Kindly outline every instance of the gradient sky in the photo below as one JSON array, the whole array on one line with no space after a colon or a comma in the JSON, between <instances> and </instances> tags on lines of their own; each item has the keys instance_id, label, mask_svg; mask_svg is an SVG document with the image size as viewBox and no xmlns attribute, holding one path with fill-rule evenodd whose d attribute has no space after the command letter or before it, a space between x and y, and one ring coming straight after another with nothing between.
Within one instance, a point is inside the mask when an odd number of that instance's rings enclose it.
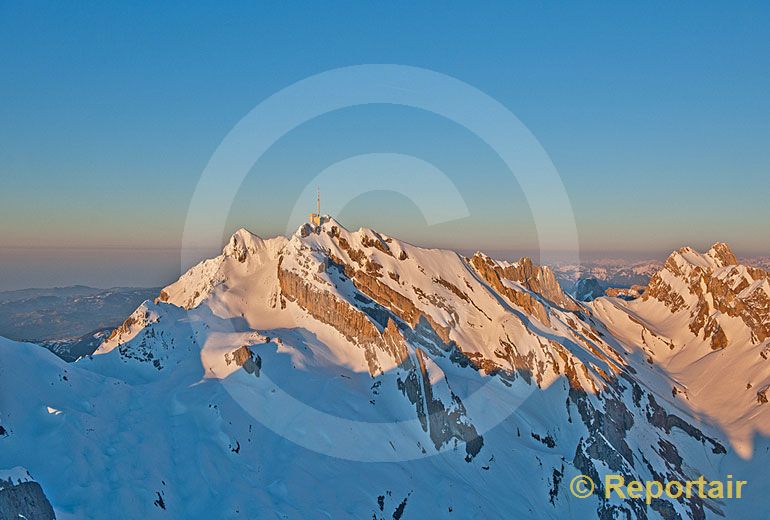
<instances>
[{"instance_id":1,"label":"gradient sky","mask_svg":"<svg viewBox=\"0 0 770 520\"><path fill-rule=\"evenodd\" d=\"M234 125L266 97L308 76L345 65L391 63L418 66L458 78L500 101L532 131L557 167L573 206L583 256L659 257L685 244L703 248L718 240L729 242L740 256L770 255L770 95L770 10L765 3L607 4L598 9L552 3L530 5L392 2L236 4L166 2L112 6L105 3L0 3L0 289L80 283L103 286L163 284L178 274L182 231L193 190L211 156ZM377 105L340 110L307 122L278 141L250 171L230 210L227 232L243 226L265 237L285 232L299 193L324 169L353 155L387 152L414 155L441 169L463 196L469 217L429 227L414 202L395 192L373 192L352 200L337 217L350 228L372 227L420 244L515 254L537 254L537 239L526 198L500 159L484 142L461 126L430 113L403 107Z\"/></svg>"}]
</instances>

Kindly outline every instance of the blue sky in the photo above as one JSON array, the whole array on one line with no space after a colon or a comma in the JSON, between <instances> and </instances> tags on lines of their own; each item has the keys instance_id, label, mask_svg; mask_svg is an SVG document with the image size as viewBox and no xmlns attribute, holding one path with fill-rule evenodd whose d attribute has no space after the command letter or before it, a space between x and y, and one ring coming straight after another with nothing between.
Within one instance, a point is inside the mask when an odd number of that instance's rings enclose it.
<instances>
[{"instance_id":1,"label":"blue sky","mask_svg":"<svg viewBox=\"0 0 770 520\"><path fill-rule=\"evenodd\" d=\"M702 248L717 240L727 241L741 255L770 254L768 189L770 173L770 9L763 3L606 4L596 7L539 3L532 5L386 2L237 4L167 2L113 6L97 3L0 3L0 288L76 283L106 285L164 283L180 269L172 250L179 247L188 206L199 176L219 144L236 123L268 96L306 77L337 67L370 63L393 63L427 68L458 78L500 101L532 131L557 167L573 206L583 255L658 257L684 244ZM243 226L263 235L283 233L300 191L323 169L352 155L382 152L409 154L433 163L450 178L468 203L468 218L429 227L414 204L397 193L369 193L351 201L338 217L351 228L367 225L424 245L532 254L538 243L525 197L496 154L466 129L427 112L379 105L342 110L313 120L286 135L254 166L231 207L227 232ZM158 263L134 261L138 249ZM60 253L65 249L101 252L89 255Z\"/></svg>"}]
</instances>

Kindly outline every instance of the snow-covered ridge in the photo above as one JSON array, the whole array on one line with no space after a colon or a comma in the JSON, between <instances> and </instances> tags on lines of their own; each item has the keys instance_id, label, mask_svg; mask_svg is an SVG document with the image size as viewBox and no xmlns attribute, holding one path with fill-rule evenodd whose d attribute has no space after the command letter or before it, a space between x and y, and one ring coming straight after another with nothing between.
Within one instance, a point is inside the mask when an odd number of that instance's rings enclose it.
<instances>
[{"instance_id":1,"label":"snow-covered ridge","mask_svg":"<svg viewBox=\"0 0 770 520\"><path fill-rule=\"evenodd\" d=\"M141 307L92 356L68 365L40 348L0 341L0 467L25 466L39 477L57 510L73 517L129 516L202 518L214 511L226 518L255 518L268 509L286 517L459 517L712 517L749 511L751 500L737 504L698 500L659 500L652 505L600 495L576 502L567 486L577 474L591 475L598 483L606 473L619 473L641 480L745 472L746 438L731 437L732 426L701 405L713 392L713 378L701 379L710 352L757 353L748 341L715 352L690 330L690 307L674 311L655 296L628 302L605 297L588 304L574 301L556 284L553 272L526 259L503 263L480 253L468 259L451 251L422 248L367 228L351 231L326 216L318 226L304 225L293 236L264 240L242 229L234 234L217 257L198 264ZM744 298L764 288L758 278L744 287L726 253L718 247L701 258L686 250L670 263L679 272L701 273ZM734 358L740 381L718 387L732 396L750 379L755 401L742 401L731 419L747 432L765 433L770 422L757 396L767 382L763 367ZM672 268L660 270L660 279L697 305ZM740 318L720 315L716 318L729 333ZM765 450L768 442L761 438L749 442L752 449ZM88 488L71 486L73 481L92 483Z\"/></svg>"}]
</instances>

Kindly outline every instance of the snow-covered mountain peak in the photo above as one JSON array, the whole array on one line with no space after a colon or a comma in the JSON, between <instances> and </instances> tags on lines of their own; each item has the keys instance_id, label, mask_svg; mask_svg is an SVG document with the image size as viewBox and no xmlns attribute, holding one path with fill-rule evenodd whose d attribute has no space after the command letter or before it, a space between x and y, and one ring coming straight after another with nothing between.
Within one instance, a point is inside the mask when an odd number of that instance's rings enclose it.
<instances>
[{"instance_id":1,"label":"snow-covered mountain peak","mask_svg":"<svg viewBox=\"0 0 770 520\"><path fill-rule=\"evenodd\" d=\"M761 343L770 337L770 293L767 289L768 271L739 264L735 256L725 243L716 243L708 252L701 254L690 248L683 248L671 254L660 271L651 278L642 300L647 301L653 300L663 304L674 314L686 311L689 315L689 331L710 341L713 349L726 348L731 341L753 344Z\"/></svg>"},{"instance_id":2,"label":"snow-covered mountain peak","mask_svg":"<svg viewBox=\"0 0 770 520\"><path fill-rule=\"evenodd\" d=\"M175 282L166 287L161 291L157 301L170 303L187 309L196 307L209 297L215 288L226 290L228 285L235 285L240 279L256 280L264 278L263 274L273 269L279 255L289 241L285 236L264 239L244 229L239 229L230 238L224 247L221 255L201 262L188 270Z\"/></svg>"},{"instance_id":3,"label":"snow-covered mountain peak","mask_svg":"<svg viewBox=\"0 0 770 520\"><path fill-rule=\"evenodd\" d=\"M730 265L721 246L704 255L683 248L658 275L685 303L675 311L657 296L628 302L602 297L587 305L573 300L560 289L551 270L526 259L506 263L479 252L469 259L451 251L418 247L364 227L352 232L331 218L318 225L304 225L293 236L264 239L240 229L228 241L220 255L196 265L163 290L156 301L142 304L94 354L71 365L36 355L35 379L20 356L23 347L0 344L0 396L23 384L24 391L0 424L8 433L0 467L25 466L53 486L54 506L72 481L28 448L35 445L56 455L89 451L88 463L74 466L75 479L100 483L99 496L109 496L113 480L120 485L122 499L112 505L84 491L78 516L118 515L130 505L133 516L150 516L163 510L178 517L203 517L202 511L223 510L227 517L258 517L269 506L288 517L311 506L329 516L382 517L386 507L414 517L433 517L440 511L455 512L457 517L529 517L535 509L550 517L656 517L704 518L725 507L715 501L660 499L653 507L637 501L597 496L577 503L564 484L580 473L600 481L609 472L640 480L667 478L684 480L692 474L720 477L714 468L736 468L719 426L738 423L737 447L752 447L751 433L770 429L769 408L758 408L770 389L770 373L756 358L765 351L737 326L745 317L717 307L734 292L747 308L762 304L755 294L767 293L767 279L742 266ZM703 302L690 292L691 280L703 285L709 339L690 328ZM212 470L227 479L227 497L258 497L224 504L221 491L207 486ZM727 361L741 377L719 382L716 399L713 384ZM718 329L728 335L730 348L713 351L709 342ZM317 484L333 474L345 499ZM367 479L360 479L360 461L389 461L366 466ZM448 493L425 492L438 481ZM690 416L693 407L717 423ZM752 277L742 289L735 283L742 276ZM454 486L447 475L457 475L464 485ZM739 406L725 404L741 392ZM427 459L410 467L411 458ZM481 506L473 497L488 497Z\"/></svg>"},{"instance_id":4,"label":"snow-covered mountain peak","mask_svg":"<svg viewBox=\"0 0 770 520\"><path fill-rule=\"evenodd\" d=\"M576 313L582 308L561 290L552 271L524 257L516 263L498 262L481 253L468 260L452 251L417 247L365 227L352 232L335 220L324 215L319 225L304 224L289 238L262 239L242 229L231 237L220 256L200 263L162 290L158 300L190 310L205 303L218 317L243 320L253 329L268 324L305 322L307 316L332 329L363 352L368 372L375 375L399 365L409 357L408 344L473 358L487 371L526 370L541 384L563 372L565 365L584 363L582 349L587 348L592 354L608 346L585 346L586 339L567 331L583 319ZM600 356L577 372L573 382L592 390L603 385L603 375L618 371L610 348L608 357ZM335 352L343 358L352 347L343 345ZM593 327L586 322L579 329L589 331ZM597 333L591 332L592 341L600 342ZM521 355L529 361L511 361ZM563 351L557 357L550 348Z\"/></svg>"},{"instance_id":5,"label":"snow-covered mountain peak","mask_svg":"<svg viewBox=\"0 0 770 520\"><path fill-rule=\"evenodd\" d=\"M256 253L259 248L263 247L264 243L263 239L244 228L240 228L233 234L223 249L222 254L228 256L233 256L243 263L247 255Z\"/></svg>"},{"instance_id":6,"label":"snow-covered mountain peak","mask_svg":"<svg viewBox=\"0 0 770 520\"><path fill-rule=\"evenodd\" d=\"M719 242L703 254L691 248L682 248L672 253L663 266L651 279L642 297L626 303L614 298L601 298L591 303L597 318L607 325L613 335L624 343L636 346L656 369L664 371L673 380L672 391L674 396L683 396L687 403L729 430L732 443L745 457L751 454L756 429L770 435L770 410L764 406L770 384L770 304L770 273L758 268L739 264L729 246Z\"/></svg>"},{"instance_id":7,"label":"snow-covered mountain peak","mask_svg":"<svg viewBox=\"0 0 770 520\"><path fill-rule=\"evenodd\" d=\"M685 273L690 273L692 269L697 268L708 271L713 271L717 269L732 265L738 265L737 259L727 244L720 242L716 242L706 253L701 253L689 246L683 247L671 253L664 265L664 269L668 269L676 274Z\"/></svg>"},{"instance_id":8,"label":"snow-covered mountain peak","mask_svg":"<svg viewBox=\"0 0 770 520\"><path fill-rule=\"evenodd\" d=\"M317 233L328 230L334 227L348 231L339 221L328 215L321 215L318 220L318 224L308 222L301 224L293 234L292 236L301 237L305 237L312 233Z\"/></svg>"},{"instance_id":9,"label":"snow-covered mountain peak","mask_svg":"<svg viewBox=\"0 0 770 520\"><path fill-rule=\"evenodd\" d=\"M738 265L738 261L731 249L726 243L720 242L716 242L709 250L706 255L711 258L721 267L732 265Z\"/></svg>"}]
</instances>

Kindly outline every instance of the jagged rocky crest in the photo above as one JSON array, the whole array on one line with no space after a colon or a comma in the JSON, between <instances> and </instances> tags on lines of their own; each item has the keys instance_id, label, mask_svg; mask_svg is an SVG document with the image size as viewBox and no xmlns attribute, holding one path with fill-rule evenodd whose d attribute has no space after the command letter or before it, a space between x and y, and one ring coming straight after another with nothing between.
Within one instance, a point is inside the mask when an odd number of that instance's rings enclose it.
<instances>
[{"instance_id":1,"label":"jagged rocky crest","mask_svg":"<svg viewBox=\"0 0 770 520\"><path fill-rule=\"evenodd\" d=\"M666 261L663 268L650 281L644 299L655 299L663 303L674 313L686 308L691 312L690 331L710 340L713 350L727 347L730 341L721 322L721 316L740 319L750 331L752 343L763 343L770 335L770 292L768 288L768 272L758 268L740 265L735 256L725 243L717 243L703 256L690 248L683 248L673 253Z\"/></svg>"}]
</instances>

